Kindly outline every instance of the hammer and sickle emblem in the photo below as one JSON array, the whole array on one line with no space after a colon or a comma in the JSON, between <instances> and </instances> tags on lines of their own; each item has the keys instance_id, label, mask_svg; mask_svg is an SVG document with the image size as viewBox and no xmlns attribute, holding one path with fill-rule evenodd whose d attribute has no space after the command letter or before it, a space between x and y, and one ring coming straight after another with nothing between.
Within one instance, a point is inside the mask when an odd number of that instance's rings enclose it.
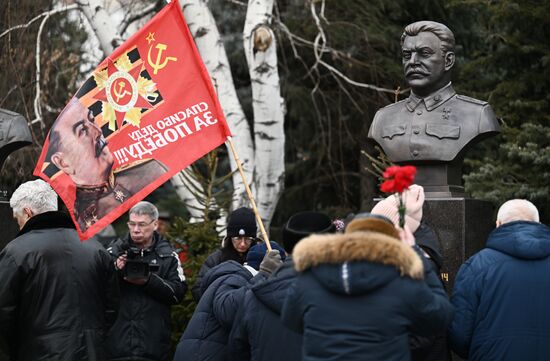
<instances>
[{"instance_id":1,"label":"hammer and sickle emblem","mask_svg":"<svg viewBox=\"0 0 550 361\"><path fill-rule=\"evenodd\" d=\"M150 66L154 69L153 74L157 74L157 72L165 67L168 63L168 61L177 61L177 58L175 57L162 57L163 53L167 48L167 44L158 43L155 47L158 51L157 53L156 62L153 63L151 59L151 51L152 47L153 46L149 47L148 56L148 62Z\"/></svg>"},{"instance_id":2,"label":"hammer and sickle emblem","mask_svg":"<svg viewBox=\"0 0 550 361\"><path fill-rule=\"evenodd\" d=\"M125 82L118 82L118 92L115 85L114 93L117 99L116 100L117 104L120 100L120 99L127 95L131 95L132 93L126 90L125 89L123 93L122 90L123 90L125 86Z\"/></svg>"}]
</instances>

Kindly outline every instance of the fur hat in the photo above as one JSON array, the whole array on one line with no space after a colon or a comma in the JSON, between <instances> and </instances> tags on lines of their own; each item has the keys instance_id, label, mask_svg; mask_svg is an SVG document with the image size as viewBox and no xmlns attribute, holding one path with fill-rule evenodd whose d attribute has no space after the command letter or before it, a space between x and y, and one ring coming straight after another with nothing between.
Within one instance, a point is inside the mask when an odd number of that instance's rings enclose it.
<instances>
[{"instance_id":1,"label":"fur hat","mask_svg":"<svg viewBox=\"0 0 550 361\"><path fill-rule=\"evenodd\" d=\"M413 234L418 229L423 215L422 209L425 197L423 187L419 185L414 184L410 186L408 190L403 193L406 209L405 222ZM380 214L390 219L393 223L397 225L399 221L399 217L397 209L399 202L397 196L394 194L378 202L370 212L374 214Z\"/></svg>"},{"instance_id":2,"label":"fur hat","mask_svg":"<svg viewBox=\"0 0 550 361\"><path fill-rule=\"evenodd\" d=\"M251 247L248 251L245 264L252 267L256 270L259 270L260 263L261 263L267 251L267 246L264 241ZM286 252L278 243L271 241L270 243L272 250L277 250L280 252L281 258L284 261L286 257Z\"/></svg>"},{"instance_id":3,"label":"fur hat","mask_svg":"<svg viewBox=\"0 0 550 361\"><path fill-rule=\"evenodd\" d=\"M242 207L237 209L231 213L228 220L227 233L227 237L238 237L240 236L253 237L255 238L257 234L257 227L254 213L252 209L246 207Z\"/></svg>"},{"instance_id":4,"label":"fur hat","mask_svg":"<svg viewBox=\"0 0 550 361\"><path fill-rule=\"evenodd\" d=\"M348 233L360 231L368 231L381 233L397 239L399 239L399 234L392 221L386 217L381 215L364 212L365 213L360 213L354 216L353 220L349 222L344 233Z\"/></svg>"},{"instance_id":5,"label":"fur hat","mask_svg":"<svg viewBox=\"0 0 550 361\"><path fill-rule=\"evenodd\" d=\"M312 234L335 233L336 227L328 216L322 213L313 211L304 211L291 216L283 228L283 244L286 250L291 254L295 245L302 239Z\"/></svg>"}]
</instances>

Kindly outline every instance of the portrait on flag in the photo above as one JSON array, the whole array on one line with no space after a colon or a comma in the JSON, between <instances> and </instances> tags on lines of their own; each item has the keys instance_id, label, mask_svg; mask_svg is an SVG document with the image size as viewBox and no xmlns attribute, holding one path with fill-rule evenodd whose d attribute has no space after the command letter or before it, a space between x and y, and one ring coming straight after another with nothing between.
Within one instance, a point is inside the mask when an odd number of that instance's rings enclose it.
<instances>
[{"instance_id":1,"label":"portrait on flag","mask_svg":"<svg viewBox=\"0 0 550 361\"><path fill-rule=\"evenodd\" d=\"M104 60L84 83L60 114L51 128L34 173L48 181L60 196L69 210L82 239L88 238L111 222L175 174L211 150L223 143L230 134L214 90L182 15L178 1L169 4L140 30Z\"/></svg>"}]
</instances>

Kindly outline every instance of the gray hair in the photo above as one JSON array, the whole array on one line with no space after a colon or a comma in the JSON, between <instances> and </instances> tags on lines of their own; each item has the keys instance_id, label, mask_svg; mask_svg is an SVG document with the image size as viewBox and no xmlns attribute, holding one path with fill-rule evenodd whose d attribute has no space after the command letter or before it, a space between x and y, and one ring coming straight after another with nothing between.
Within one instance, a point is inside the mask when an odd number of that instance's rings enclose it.
<instances>
[{"instance_id":1,"label":"gray hair","mask_svg":"<svg viewBox=\"0 0 550 361\"><path fill-rule=\"evenodd\" d=\"M32 181L29 181L22 184L16 189L10 199L10 207L13 209L14 213L20 214L24 208L30 208L34 214L39 214L50 211L57 211L58 208L57 195L48 183L40 179Z\"/></svg>"},{"instance_id":2,"label":"gray hair","mask_svg":"<svg viewBox=\"0 0 550 361\"><path fill-rule=\"evenodd\" d=\"M143 215L147 215L148 216L153 220L158 220L159 214L157 207L151 203L146 201L142 201L140 202L139 202L130 209L129 214Z\"/></svg>"},{"instance_id":3,"label":"gray hair","mask_svg":"<svg viewBox=\"0 0 550 361\"><path fill-rule=\"evenodd\" d=\"M407 36L415 36L422 32L431 32L439 38L441 42L441 49L444 53L449 52L454 52L455 48L455 40L453 32L445 25L437 22L431 21L420 21L413 23L406 26L403 33L401 37L401 45L403 45L404 41Z\"/></svg>"},{"instance_id":4,"label":"gray hair","mask_svg":"<svg viewBox=\"0 0 550 361\"><path fill-rule=\"evenodd\" d=\"M535 205L529 201L524 199L512 199L502 204L498 211L497 217L497 221L503 224L515 221L526 221L539 222L539 214L537 209Z\"/></svg>"}]
</instances>

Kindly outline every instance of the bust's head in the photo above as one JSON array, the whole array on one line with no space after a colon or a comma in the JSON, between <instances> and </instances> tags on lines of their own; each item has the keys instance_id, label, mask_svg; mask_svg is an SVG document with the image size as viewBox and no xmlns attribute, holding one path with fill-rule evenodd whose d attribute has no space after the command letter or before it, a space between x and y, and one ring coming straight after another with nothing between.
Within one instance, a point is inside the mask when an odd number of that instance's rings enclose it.
<instances>
[{"instance_id":1,"label":"bust's head","mask_svg":"<svg viewBox=\"0 0 550 361\"><path fill-rule=\"evenodd\" d=\"M443 87L451 81L451 70L454 65L455 59L454 49L455 45L455 41L454 36L450 29L443 24L431 21L420 21L407 25L401 37L402 55L402 60L405 77L414 94L423 97L434 92Z\"/></svg>"}]
</instances>

